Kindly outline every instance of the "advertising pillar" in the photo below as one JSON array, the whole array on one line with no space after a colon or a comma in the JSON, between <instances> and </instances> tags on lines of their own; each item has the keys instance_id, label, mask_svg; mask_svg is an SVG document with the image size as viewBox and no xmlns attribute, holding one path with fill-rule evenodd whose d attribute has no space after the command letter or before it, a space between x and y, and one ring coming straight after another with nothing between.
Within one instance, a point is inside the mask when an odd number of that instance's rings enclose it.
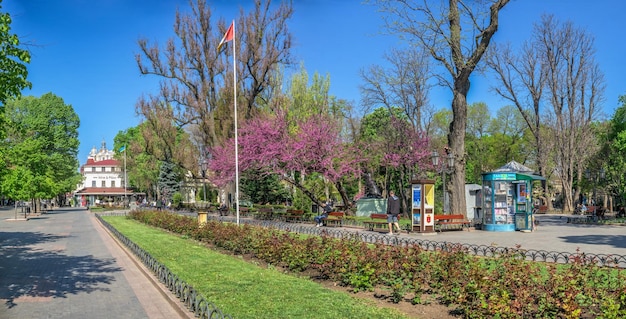
<instances>
[{"instance_id":1,"label":"advertising pillar","mask_svg":"<svg viewBox=\"0 0 626 319\"><path fill-rule=\"evenodd\" d=\"M434 180L416 180L411 182L412 186L412 231L416 231L422 233L434 233Z\"/></svg>"}]
</instances>

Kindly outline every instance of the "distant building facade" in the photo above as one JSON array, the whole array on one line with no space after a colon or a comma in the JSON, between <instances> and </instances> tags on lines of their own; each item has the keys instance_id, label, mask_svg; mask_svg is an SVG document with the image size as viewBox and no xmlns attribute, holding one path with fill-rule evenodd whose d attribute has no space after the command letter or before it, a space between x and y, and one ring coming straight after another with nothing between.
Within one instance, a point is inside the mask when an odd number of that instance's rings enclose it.
<instances>
[{"instance_id":1,"label":"distant building facade","mask_svg":"<svg viewBox=\"0 0 626 319\"><path fill-rule=\"evenodd\" d=\"M107 149L105 140L103 141L99 150L94 146L88 155L87 162L81 166L80 171L83 178L81 184L78 184L75 193L75 205L85 207L97 205L122 205L129 198L136 194L125 187L124 178L123 163L114 159L115 151Z\"/></svg>"}]
</instances>

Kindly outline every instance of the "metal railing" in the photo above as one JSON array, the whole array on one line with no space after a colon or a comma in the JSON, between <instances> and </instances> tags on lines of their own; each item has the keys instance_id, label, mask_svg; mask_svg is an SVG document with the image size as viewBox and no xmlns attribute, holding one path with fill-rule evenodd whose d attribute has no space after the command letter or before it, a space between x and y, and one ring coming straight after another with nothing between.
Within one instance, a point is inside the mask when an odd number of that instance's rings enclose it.
<instances>
[{"instance_id":1,"label":"metal railing","mask_svg":"<svg viewBox=\"0 0 626 319\"><path fill-rule=\"evenodd\" d=\"M339 238L357 238L368 243L380 243L392 245L415 245L427 251L441 251L445 252L462 251L475 256L486 257L512 256L530 261L560 263L571 263L577 261L582 261L608 267L626 268L626 255L581 253L575 252L563 252L505 247L501 247L490 245L480 245L452 242L441 242L401 236L391 236L379 233L374 233L367 231L338 229L326 227L322 228L316 227L312 224L302 223L294 223L272 220L261 220L245 218L240 219L240 223L265 227L270 227L291 232L310 235L324 235ZM237 222L233 216L223 216L209 215L206 219L224 222ZM362 223L352 220L344 220L342 226L358 228L363 227ZM182 215L194 217L187 213Z\"/></svg>"},{"instance_id":2,"label":"metal railing","mask_svg":"<svg viewBox=\"0 0 626 319\"><path fill-rule=\"evenodd\" d=\"M157 277L187 308L197 317L203 319L217 319L228 318L232 319L231 315L226 315L212 303L208 301L191 286L182 280L175 274L173 273L164 265L121 233L107 222L100 217L102 216L125 216L126 212L116 212L112 213L99 213L94 214L107 229L136 255Z\"/></svg>"},{"instance_id":3,"label":"metal railing","mask_svg":"<svg viewBox=\"0 0 626 319\"><path fill-rule=\"evenodd\" d=\"M441 251L445 252L462 251L475 256L488 257L511 256L531 261L559 263L571 263L575 261L582 261L596 264L600 266L626 268L626 255L576 253L502 247L487 245L480 245L449 242L440 242L400 236L391 236L386 234L374 233L368 231L336 229L326 227L322 228L314 227L313 224L289 223L280 221L245 219L241 219L240 223L265 227L270 227L286 231L310 235L324 235L339 238L357 238L368 243L380 243L392 245L417 246L427 251ZM235 219L229 216L208 216L208 219L225 222L235 222ZM359 227L358 222L352 221L344 222L344 226L353 227Z\"/></svg>"}]
</instances>

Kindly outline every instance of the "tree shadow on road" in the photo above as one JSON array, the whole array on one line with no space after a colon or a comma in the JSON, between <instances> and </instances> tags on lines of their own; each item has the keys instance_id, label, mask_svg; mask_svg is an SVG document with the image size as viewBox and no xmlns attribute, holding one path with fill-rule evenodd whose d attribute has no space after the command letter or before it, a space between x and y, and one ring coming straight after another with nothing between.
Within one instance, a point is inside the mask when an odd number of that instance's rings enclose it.
<instances>
[{"instance_id":1,"label":"tree shadow on road","mask_svg":"<svg viewBox=\"0 0 626 319\"><path fill-rule=\"evenodd\" d=\"M564 236L558 237L569 243L587 244L594 245L605 245L614 247L619 248L626 248L626 236L620 235L604 235L599 234L595 235L580 235Z\"/></svg>"},{"instance_id":2,"label":"tree shadow on road","mask_svg":"<svg viewBox=\"0 0 626 319\"><path fill-rule=\"evenodd\" d=\"M96 258L90 255L84 256L67 256L58 251L44 250L32 246L38 244L55 242L67 237L36 232L0 232L0 287L5 288L0 290L0 299L4 300L7 307L11 308L17 305L15 301L21 297L38 297L65 298L68 294L89 293L95 291L108 291L105 285L112 283L115 279L113 273L121 271L120 267L116 266L114 258L106 259Z\"/></svg>"}]
</instances>

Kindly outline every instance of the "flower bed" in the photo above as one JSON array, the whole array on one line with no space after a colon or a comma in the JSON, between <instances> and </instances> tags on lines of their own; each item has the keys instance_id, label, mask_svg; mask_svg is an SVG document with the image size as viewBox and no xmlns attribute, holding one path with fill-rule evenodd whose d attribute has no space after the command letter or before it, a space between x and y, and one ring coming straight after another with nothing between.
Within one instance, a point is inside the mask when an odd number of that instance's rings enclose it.
<instances>
[{"instance_id":1,"label":"flower bed","mask_svg":"<svg viewBox=\"0 0 626 319\"><path fill-rule=\"evenodd\" d=\"M287 268L294 272L313 271L319 276L350 287L356 291L383 287L387 289L391 300L398 301L409 296L414 303L420 303L424 295L437 296L440 302L455 306L466 318L480 318L489 317L512 318L543 317L568 318L593 317L618 318L626 316L626 276L623 270L597 266L582 256L565 265L529 262L514 253L496 258L479 258L467 254L462 246L456 246L448 252L427 252L416 246L391 246L380 243L367 244L352 236L340 239L325 237L307 237L288 232L247 225L240 226L212 221L200 227L195 219L164 212L143 211L131 213L131 218L241 254L250 254L268 263Z\"/></svg>"}]
</instances>

